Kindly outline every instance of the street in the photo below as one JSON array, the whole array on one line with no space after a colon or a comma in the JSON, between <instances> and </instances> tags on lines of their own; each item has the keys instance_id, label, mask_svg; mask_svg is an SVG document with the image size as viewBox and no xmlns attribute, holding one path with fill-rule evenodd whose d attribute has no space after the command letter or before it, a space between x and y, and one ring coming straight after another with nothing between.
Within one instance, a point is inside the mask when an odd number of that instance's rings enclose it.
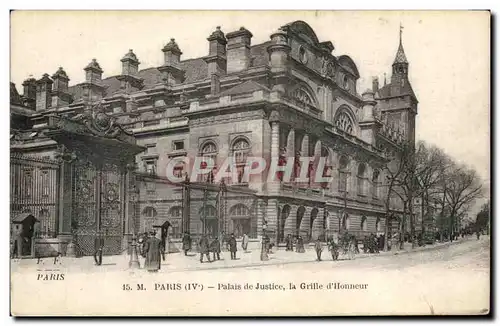
<instances>
[{"instance_id":1,"label":"street","mask_svg":"<svg viewBox=\"0 0 500 326\"><path fill-rule=\"evenodd\" d=\"M12 297L13 302L27 296L36 301L28 309L21 302L14 306L18 312L43 313L45 304L61 306L60 314L69 313L83 314L87 311L97 314L119 313L125 309L132 315L142 313L141 304L162 302L148 306L148 314L184 315L189 311L188 307L195 305L199 314L210 315L224 305L229 314L240 315L277 314L276 304L280 305L279 314L300 315L379 314L478 314L487 312L489 305L490 247L489 238L485 236L479 241L472 237L452 244L440 244L434 248L419 248L413 252L388 253L357 256L355 260L341 260L334 263L326 250L323 254L324 261L315 262L315 254L311 247L303 254L279 251L268 262L252 261L258 254L237 252L241 260L231 261L228 252L223 253L223 261L199 264L198 256L186 257L180 254L169 254L159 273L149 273L143 270L126 270L127 256L106 257L103 266L95 267L85 258L76 259L87 264L68 264L68 259L59 267L49 264L37 266L33 261L13 262L12 285L16 290ZM64 274L64 280L45 280L44 275Z\"/></svg>"}]
</instances>

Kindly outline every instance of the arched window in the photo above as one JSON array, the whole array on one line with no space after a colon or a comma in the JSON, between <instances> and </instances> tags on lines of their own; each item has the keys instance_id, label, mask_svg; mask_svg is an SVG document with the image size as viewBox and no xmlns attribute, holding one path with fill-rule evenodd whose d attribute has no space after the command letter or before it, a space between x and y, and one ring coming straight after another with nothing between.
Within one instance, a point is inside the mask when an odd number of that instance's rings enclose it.
<instances>
[{"instance_id":1,"label":"arched window","mask_svg":"<svg viewBox=\"0 0 500 326\"><path fill-rule=\"evenodd\" d=\"M367 231L367 220L366 216L362 216L361 222L361 226L360 227L362 231Z\"/></svg>"},{"instance_id":2,"label":"arched window","mask_svg":"<svg viewBox=\"0 0 500 326\"><path fill-rule=\"evenodd\" d=\"M234 141L231 149L233 154L234 162L236 164L237 174L238 178L237 183L242 183L243 181L244 170L246 165L247 158L249 154L251 149L250 144L246 138L240 137Z\"/></svg>"},{"instance_id":3,"label":"arched window","mask_svg":"<svg viewBox=\"0 0 500 326\"><path fill-rule=\"evenodd\" d=\"M366 167L364 163L360 163L358 167L357 180L357 191L358 195L365 196L366 194Z\"/></svg>"},{"instance_id":4,"label":"arched window","mask_svg":"<svg viewBox=\"0 0 500 326\"><path fill-rule=\"evenodd\" d=\"M379 190L380 184L379 186L380 171L378 170L374 170L372 177L372 197L374 198L378 198L379 196Z\"/></svg>"},{"instance_id":5,"label":"arched window","mask_svg":"<svg viewBox=\"0 0 500 326\"><path fill-rule=\"evenodd\" d=\"M348 158L344 156L342 156L339 161L339 192L348 192L348 183L349 173L348 169L349 163Z\"/></svg>"},{"instance_id":6,"label":"arched window","mask_svg":"<svg viewBox=\"0 0 500 326\"><path fill-rule=\"evenodd\" d=\"M382 232L382 227L380 218L377 218L376 223L376 229L377 233Z\"/></svg>"},{"instance_id":7,"label":"arched window","mask_svg":"<svg viewBox=\"0 0 500 326\"><path fill-rule=\"evenodd\" d=\"M291 97L298 101L299 102L308 105L315 106L315 104L311 96L304 88L301 87L296 89L291 93Z\"/></svg>"},{"instance_id":8,"label":"arched window","mask_svg":"<svg viewBox=\"0 0 500 326\"><path fill-rule=\"evenodd\" d=\"M142 214L143 216L149 218L153 218L157 216L157 213L156 209L150 206L143 208Z\"/></svg>"},{"instance_id":9,"label":"arched window","mask_svg":"<svg viewBox=\"0 0 500 326\"><path fill-rule=\"evenodd\" d=\"M353 123L351 119L348 114L345 111L341 111L337 116L334 122L334 125L339 129L349 134L353 134Z\"/></svg>"},{"instance_id":10,"label":"arched window","mask_svg":"<svg viewBox=\"0 0 500 326\"><path fill-rule=\"evenodd\" d=\"M233 217L247 217L251 214L249 214L249 210L246 205L242 204L235 204L230 210L230 216Z\"/></svg>"},{"instance_id":11,"label":"arched window","mask_svg":"<svg viewBox=\"0 0 500 326\"><path fill-rule=\"evenodd\" d=\"M350 219L348 214L347 213L343 213L342 226L343 230L344 230L348 231L350 227Z\"/></svg>"},{"instance_id":12,"label":"arched window","mask_svg":"<svg viewBox=\"0 0 500 326\"><path fill-rule=\"evenodd\" d=\"M216 166L217 155L218 151L217 152L217 147L214 142L210 141L204 143L200 150L200 155L203 157L211 158L213 162L214 166L214 170ZM209 173L200 175L201 180L199 181L203 182L212 183L214 182L214 174L211 170ZM205 168L207 167L207 163L206 162L202 162L202 164L201 168Z\"/></svg>"}]
</instances>

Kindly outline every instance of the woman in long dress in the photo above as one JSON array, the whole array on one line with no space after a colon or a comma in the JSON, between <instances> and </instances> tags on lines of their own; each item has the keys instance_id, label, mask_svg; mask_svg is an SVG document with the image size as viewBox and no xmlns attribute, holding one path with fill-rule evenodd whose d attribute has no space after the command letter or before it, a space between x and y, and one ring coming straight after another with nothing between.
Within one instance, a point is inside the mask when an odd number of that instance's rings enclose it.
<instances>
[{"instance_id":1,"label":"woman in long dress","mask_svg":"<svg viewBox=\"0 0 500 326\"><path fill-rule=\"evenodd\" d=\"M145 245L146 260L145 261L145 269L149 272L157 272L161 267L161 260L162 244L160 239L156 238L155 233L151 231L151 236L146 240Z\"/></svg>"}]
</instances>

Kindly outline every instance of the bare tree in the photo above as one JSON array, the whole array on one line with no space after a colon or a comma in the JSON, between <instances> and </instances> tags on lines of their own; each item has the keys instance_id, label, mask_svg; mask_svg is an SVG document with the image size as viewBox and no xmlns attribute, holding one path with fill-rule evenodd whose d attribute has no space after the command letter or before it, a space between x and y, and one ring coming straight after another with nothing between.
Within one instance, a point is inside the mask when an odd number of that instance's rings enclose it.
<instances>
[{"instance_id":1,"label":"bare tree","mask_svg":"<svg viewBox=\"0 0 500 326\"><path fill-rule=\"evenodd\" d=\"M456 223L456 218L464 208L471 204L482 195L483 188L479 178L474 170L468 168L463 166L455 166L452 170L447 181L447 189L445 199L449 206L450 211L449 222L450 241L453 241L453 234Z\"/></svg>"}]
</instances>

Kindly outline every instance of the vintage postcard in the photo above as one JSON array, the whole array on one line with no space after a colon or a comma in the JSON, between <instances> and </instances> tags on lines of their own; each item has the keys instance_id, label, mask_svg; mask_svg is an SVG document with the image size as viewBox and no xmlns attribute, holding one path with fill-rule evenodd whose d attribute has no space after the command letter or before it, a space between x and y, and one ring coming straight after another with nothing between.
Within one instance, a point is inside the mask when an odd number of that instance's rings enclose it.
<instances>
[{"instance_id":1,"label":"vintage postcard","mask_svg":"<svg viewBox=\"0 0 500 326\"><path fill-rule=\"evenodd\" d=\"M415 315L484 315L490 312L490 13L486 11L20 11L11 12L10 141L10 274L11 315L17 316L368 316Z\"/></svg>"}]
</instances>

